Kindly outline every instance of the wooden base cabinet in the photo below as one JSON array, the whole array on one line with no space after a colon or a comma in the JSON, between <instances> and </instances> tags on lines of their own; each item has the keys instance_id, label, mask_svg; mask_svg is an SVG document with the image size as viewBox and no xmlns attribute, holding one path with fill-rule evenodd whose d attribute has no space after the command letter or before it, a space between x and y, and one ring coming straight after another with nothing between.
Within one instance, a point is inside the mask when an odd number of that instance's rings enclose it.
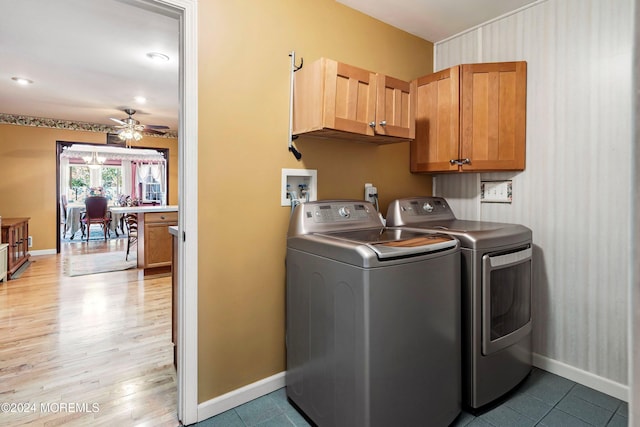
<instances>
[{"instance_id":1,"label":"wooden base cabinet","mask_svg":"<svg viewBox=\"0 0 640 427\"><path fill-rule=\"evenodd\" d=\"M172 237L169 233L168 226L176 226L178 223L178 212L138 213L138 241L137 246L138 268L143 268L145 275L166 274L170 273L172 268L172 254L173 244Z\"/></svg>"},{"instance_id":2,"label":"wooden base cabinet","mask_svg":"<svg viewBox=\"0 0 640 427\"><path fill-rule=\"evenodd\" d=\"M2 218L1 227L1 242L8 244L7 251L7 275L8 279L12 279L12 277L21 266L28 261L30 255L28 251L28 245L29 227L28 223L30 218Z\"/></svg>"},{"instance_id":3,"label":"wooden base cabinet","mask_svg":"<svg viewBox=\"0 0 640 427\"><path fill-rule=\"evenodd\" d=\"M321 58L313 63L306 65L294 74L294 93L293 134L328 138L345 139L384 144L407 141L414 139L415 129L415 84L366 70L325 58Z\"/></svg>"},{"instance_id":4,"label":"wooden base cabinet","mask_svg":"<svg viewBox=\"0 0 640 427\"><path fill-rule=\"evenodd\" d=\"M416 80L417 91L416 124L415 140L411 142L411 172L467 172L517 170L525 170L526 112L526 61L514 62L470 64L452 67Z\"/></svg>"}]
</instances>

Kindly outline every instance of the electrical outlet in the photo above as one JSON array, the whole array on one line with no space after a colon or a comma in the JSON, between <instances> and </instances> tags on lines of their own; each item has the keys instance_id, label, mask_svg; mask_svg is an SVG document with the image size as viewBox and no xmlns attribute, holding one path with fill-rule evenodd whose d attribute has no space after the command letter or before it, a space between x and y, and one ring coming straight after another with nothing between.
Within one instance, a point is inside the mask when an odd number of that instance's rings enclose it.
<instances>
[{"instance_id":1,"label":"electrical outlet","mask_svg":"<svg viewBox=\"0 0 640 427\"><path fill-rule=\"evenodd\" d=\"M374 184L368 183L365 184L364 195L364 200L374 204L376 203L377 188L372 185Z\"/></svg>"},{"instance_id":2,"label":"electrical outlet","mask_svg":"<svg viewBox=\"0 0 640 427\"><path fill-rule=\"evenodd\" d=\"M32 245L33 241L32 236L28 236L28 247L32 247Z\"/></svg>"}]
</instances>

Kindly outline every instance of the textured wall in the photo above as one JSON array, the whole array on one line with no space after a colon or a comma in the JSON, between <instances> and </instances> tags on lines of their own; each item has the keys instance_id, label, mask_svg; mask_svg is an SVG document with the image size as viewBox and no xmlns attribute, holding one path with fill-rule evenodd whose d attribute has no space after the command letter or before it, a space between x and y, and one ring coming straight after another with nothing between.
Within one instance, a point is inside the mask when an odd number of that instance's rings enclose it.
<instances>
[{"instance_id":1,"label":"textured wall","mask_svg":"<svg viewBox=\"0 0 640 427\"><path fill-rule=\"evenodd\" d=\"M535 247L534 298L534 352L588 372L624 384L628 383L627 355L629 263L631 212L630 190L631 178L631 95L632 0L548 0L436 45L435 52L435 70L461 63L524 60L528 62L527 125L527 164L525 172L437 176L436 194L447 197L458 216L471 219L520 223L532 227ZM513 201L511 205L479 203L479 183L480 179L513 179Z\"/></svg>"}]
</instances>

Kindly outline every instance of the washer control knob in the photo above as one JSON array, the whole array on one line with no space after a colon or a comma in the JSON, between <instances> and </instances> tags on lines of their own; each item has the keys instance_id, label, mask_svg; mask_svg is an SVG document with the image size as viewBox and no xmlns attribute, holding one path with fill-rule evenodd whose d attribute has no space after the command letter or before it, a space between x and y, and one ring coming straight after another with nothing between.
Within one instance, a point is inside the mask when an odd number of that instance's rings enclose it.
<instances>
[{"instance_id":1,"label":"washer control knob","mask_svg":"<svg viewBox=\"0 0 640 427\"><path fill-rule=\"evenodd\" d=\"M425 202L427 203L424 203L423 208L426 212L432 212L434 208L429 202Z\"/></svg>"},{"instance_id":2,"label":"washer control knob","mask_svg":"<svg viewBox=\"0 0 640 427\"><path fill-rule=\"evenodd\" d=\"M350 217L350 215L351 213L349 208L345 206L339 208L338 212L341 217L345 217L346 218Z\"/></svg>"}]
</instances>

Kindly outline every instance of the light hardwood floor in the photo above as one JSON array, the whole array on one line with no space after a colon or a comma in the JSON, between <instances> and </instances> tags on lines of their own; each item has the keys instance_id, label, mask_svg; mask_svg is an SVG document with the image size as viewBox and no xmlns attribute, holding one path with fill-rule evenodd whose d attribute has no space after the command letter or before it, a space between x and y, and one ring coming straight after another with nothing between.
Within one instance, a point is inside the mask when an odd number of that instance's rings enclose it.
<instances>
[{"instance_id":1,"label":"light hardwood floor","mask_svg":"<svg viewBox=\"0 0 640 427\"><path fill-rule=\"evenodd\" d=\"M141 272L131 270L67 278L62 272L63 258L71 253L87 253L126 249L126 239L116 241L63 244L62 254L31 257L32 263L20 278L0 283L0 425L71 426L179 426L176 413L177 392L171 338L171 277L144 279Z\"/></svg>"}]
</instances>

